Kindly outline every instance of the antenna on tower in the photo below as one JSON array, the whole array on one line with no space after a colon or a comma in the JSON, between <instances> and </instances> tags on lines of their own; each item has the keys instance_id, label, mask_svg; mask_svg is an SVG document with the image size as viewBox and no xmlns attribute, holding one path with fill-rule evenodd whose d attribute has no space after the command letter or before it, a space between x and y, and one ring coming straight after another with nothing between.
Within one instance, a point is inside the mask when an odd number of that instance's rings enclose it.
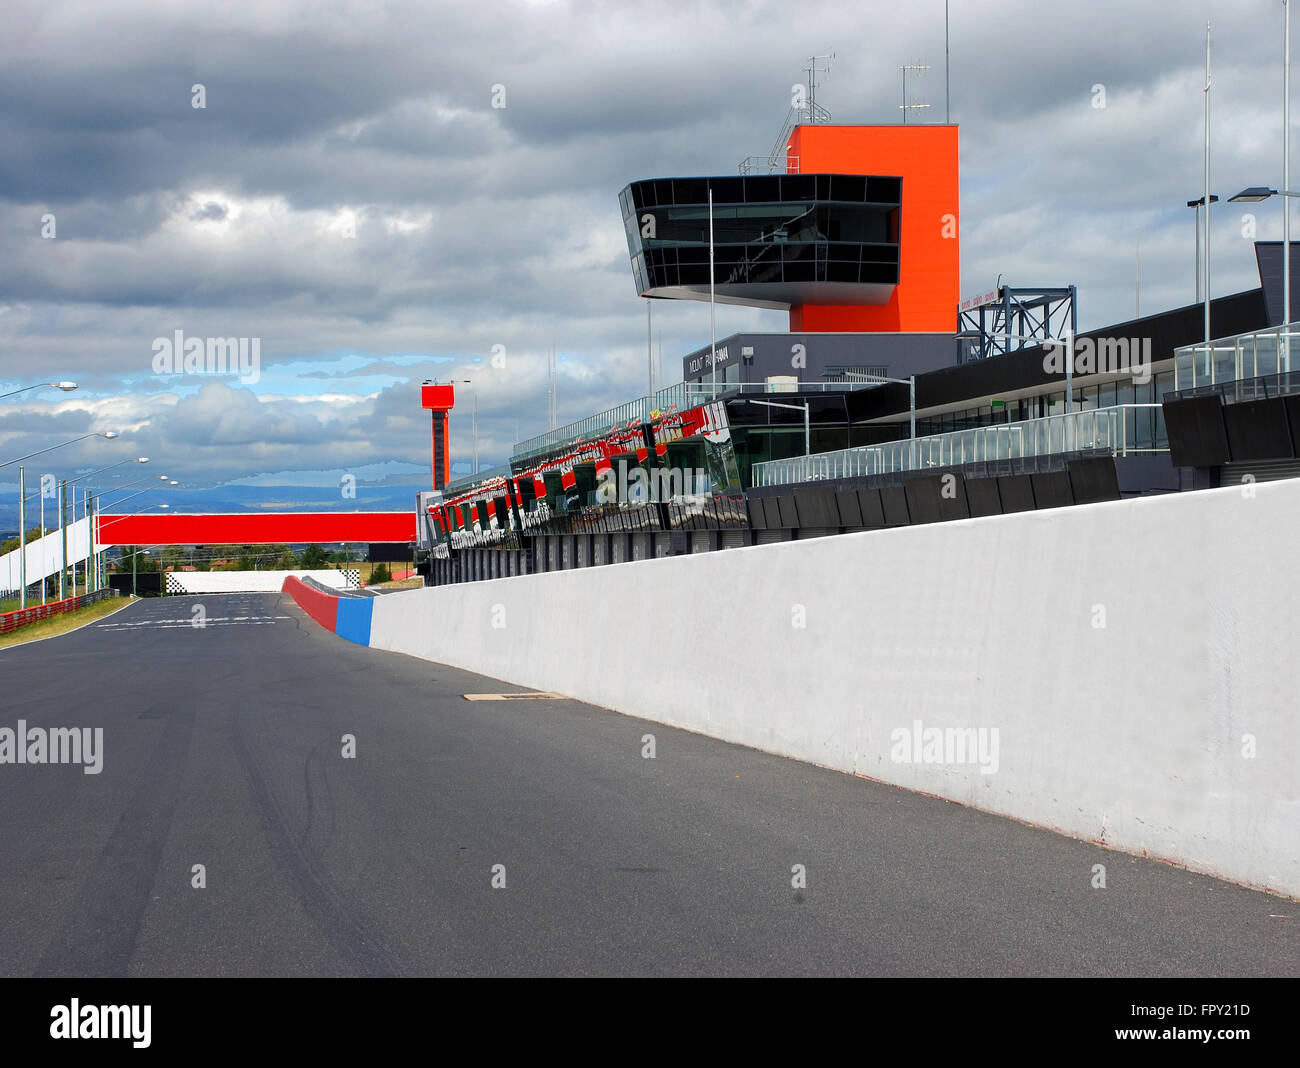
<instances>
[{"instance_id":1,"label":"antenna on tower","mask_svg":"<svg viewBox=\"0 0 1300 1068\"><path fill-rule=\"evenodd\" d=\"M782 172L797 173L798 161L787 156L789 138L796 126L803 124L828 124L831 120L831 113L816 102L815 94L820 85L818 74L828 76L836 55L830 54L808 57L803 68L806 78L805 86L791 85L792 98L785 122L770 152L763 156L751 155L740 162L739 173L743 175L762 173L773 174Z\"/></svg>"},{"instance_id":2,"label":"antenna on tower","mask_svg":"<svg viewBox=\"0 0 1300 1068\"><path fill-rule=\"evenodd\" d=\"M816 103L816 90L821 84L815 79L819 71L828 77L835 58L835 52L827 55L808 57L806 69L808 93L807 98L808 123L812 124L829 122L830 114L824 108L820 108Z\"/></svg>"},{"instance_id":3,"label":"antenna on tower","mask_svg":"<svg viewBox=\"0 0 1300 1068\"><path fill-rule=\"evenodd\" d=\"M923 109L931 107L929 103L922 102L909 104L907 96L907 77L909 71L924 72L930 69L929 65L919 64L908 64L899 66L902 76L902 102L900 106L903 124L907 124L907 114L910 109Z\"/></svg>"}]
</instances>

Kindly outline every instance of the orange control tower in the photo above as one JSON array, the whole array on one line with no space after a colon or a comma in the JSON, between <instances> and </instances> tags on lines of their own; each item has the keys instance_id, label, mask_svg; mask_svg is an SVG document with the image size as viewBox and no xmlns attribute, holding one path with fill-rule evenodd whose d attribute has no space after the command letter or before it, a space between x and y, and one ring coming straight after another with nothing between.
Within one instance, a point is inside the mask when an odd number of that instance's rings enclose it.
<instances>
[{"instance_id":1,"label":"orange control tower","mask_svg":"<svg viewBox=\"0 0 1300 1068\"><path fill-rule=\"evenodd\" d=\"M954 125L905 125L881 126L802 125L794 129L787 146L788 166L794 173L887 174L902 177L902 198L898 236L900 255L898 284L885 304L872 306L822 303L794 304L789 311L791 331L953 332L960 293L958 126Z\"/></svg>"},{"instance_id":2,"label":"orange control tower","mask_svg":"<svg viewBox=\"0 0 1300 1068\"><path fill-rule=\"evenodd\" d=\"M869 126L806 124L795 126L786 142L785 173L643 179L630 183L619 196L638 295L658 299L688 299L789 310L791 332L951 333L956 329L960 284L958 127L954 125Z\"/></svg>"},{"instance_id":3,"label":"orange control tower","mask_svg":"<svg viewBox=\"0 0 1300 1068\"><path fill-rule=\"evenodd\" d=\"M454 387L450 384L438 384L427 380L422 384L421 393L422 407L431 411L432 427L432 485L435 490L440 490L450 481L449 412L454 406Z\"/></svg>"}]
</instances>

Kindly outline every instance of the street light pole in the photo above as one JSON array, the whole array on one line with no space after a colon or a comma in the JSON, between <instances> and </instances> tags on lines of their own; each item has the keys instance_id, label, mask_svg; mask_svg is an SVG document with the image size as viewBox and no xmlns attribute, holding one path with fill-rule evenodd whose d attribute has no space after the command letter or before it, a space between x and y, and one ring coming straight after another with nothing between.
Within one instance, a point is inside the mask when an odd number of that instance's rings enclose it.
<instances>
[{"instance_id":1,"label":"street light pole","mask_svg":"<svg viewBox=\"0 0 1300 1068\"><path fill-rule=\"evenodd\" d=\"M2 468L16 464L31 458L80 441L93 436L99 436L109 440L115 439L121 435L116 431L106 431L104 432L91 432L46 448L0 463L0 468Z\"/></svg>"},{"instance_id":2,"label":"street light pole","mask_svg":"<svg viewBox=\"0 0 1300 1068\"><path fill-rule=\"evenodd\" d=\"M1202 300L1201 287L1201 235L1200 208L1205 202L1205 197L1186 201L1187 207L1194 209L1195 231L1195 303L1200 304ZM1210 195L1209 203L1216 203L1220 200L1217 195Z\"/></svg>"},{"instance_id":3,"label":"street light pole","mask_svg":"<svg viewBox=\"0 0 1300 1068\"><path fill-rule=\"evenodd\" d=\"M59 487L59 520L61 547L59 582L58 586L59 600L63 600L65 595L65 576L67 565L66 518L66 505L65 501L66 489L66 481L61 481Z\"/></svg>"},{"instance_id":4,"label":"street light pole","mask_svg":"<svg viewBox=\"0 0 1300 1068\"><path fill-rule=\"evenodd\" d=\"M909 386L910 437L914 439L916 435L916 408L915 375L911 375L908 379L893 378L886 376L844 371L846 381L860 381L866 384L905 384ZM1011 335L991 335L995 337Z\"/></svg>"},{"instance_id":5,"label":"street light pole","mask_svg":"<svg viewBox=\"0 0 1300 1068\"><path fill-rule=\"evenodd\" d=\"M1200 200L1187 202L1194 207L1195 233L1195 302L1199 304L1201 300L1201 278L1200 274L1201 252L1200 209Z\"/></svg>"},{"instance_id":6,"label":"street light pole","mask_svg":"<svg viewBox=\"0 0 1300 1068\"><path fill-rule=\"evenodd\" d=\"M69 381L63 381L59 382L39 383L34 385L20 388L5 394L0 394L0 399L8 397L31 390L47 386L69 392L77 388L77 384Z\"/></svg>"},{"instance_id":7,"label":"street light pole","mask_svg":"<svg viewBox=\"0 0 1300 1068\"><path fill-rule=\"evenodd\" d=\"M86 573L87 577L86 584L88 593L96 592L98 585L98 570L95 549L94 526L94 510L95 502L94 495L87 491L84 499L84 513L87 520L88 538Z\"/></svg>"},{"instance_id":8,"label":"street light pole","mask_svg":"<svg viewBox=\"0 0 1300 1068\"><path fill-rule=\"evenodd\" d=\"M27 572L26 565L26 555L25 495L25 469L20 465L19 470L19 555L20 585L20 610L25 610L26 606Z\"/></svg>"},{"instance_id":9,"label":"street light pole","mask_svg":"<svg viewBox=\"0 0 1300 1068\"><path fill-rule=\"evenodd\" d=\"M45 604L47 600L47 547L45 541L46 531L44 525L44 484L40 494L39 517L41 554L41 604Z\"/></svg>"},{"instance_id":10,"label":"street light pole","mask_svg":"<svg viewBox=\"0 0 1300 1068\"><path fill-rule=\"evenodd\" d=\"M1290 371L1289 350L1289 332L1287 328L1290 319L1289 240L1289 224L1288 219L1290 198L1299 197L1300 193L1286 189L1275 189L1268 187L1248 187L1229 199L1229 203L1246 202L1254 203L1263 201L1272 196L1283 196L1286 209L1284 213L1283 269L1283 321L1279 330L1281 342L1279 357L1279 371Z\"/></svg>"}]
</instances>

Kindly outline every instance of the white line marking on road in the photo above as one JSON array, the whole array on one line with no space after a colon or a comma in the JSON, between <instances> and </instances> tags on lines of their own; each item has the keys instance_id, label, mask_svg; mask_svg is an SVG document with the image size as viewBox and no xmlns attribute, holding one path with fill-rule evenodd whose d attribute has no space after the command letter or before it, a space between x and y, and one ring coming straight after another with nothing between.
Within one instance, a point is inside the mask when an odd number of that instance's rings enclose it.
<instances>
[{"instance_id":1,"label":"white line marking on road","mask_svg":"<svg viewBox=\"0 0 1300 1068\"><path fill-rule=\"evenodd\" d=\"M110 623L99 624L99 629L139 629L162 628L174 625L181 625L195 629L202 629L202 626L195 626L195 619L147 619L134 622ZM256 625L293 619L291 616L276 616L208 617L202 625L224 624L229 625Z\"/></svg>"}]
</instances>

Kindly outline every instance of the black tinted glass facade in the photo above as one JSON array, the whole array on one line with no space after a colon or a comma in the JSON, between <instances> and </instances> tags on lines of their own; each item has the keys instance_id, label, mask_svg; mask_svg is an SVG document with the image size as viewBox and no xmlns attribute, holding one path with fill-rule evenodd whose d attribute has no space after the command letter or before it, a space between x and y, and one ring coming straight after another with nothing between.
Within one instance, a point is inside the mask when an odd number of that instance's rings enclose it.
<instances>
[{"instance_id":1,"label":"black tinted glass facade","mask_svg":"<svg viewBox=\"0 0 1300 1068\"><path fill-rule=\"evenodd\" d=\"M872 287L862 302L874 303L899 280L900 177L814 174L655 179L632 183L619 194L635 282L640 295L690 296L709 287L709 190L713 191L714 281L729 297L743 297L745 286L768 287L764 295L774 300L807 298L809 286L830 284L848 287ZM852 303L854 296L841 293L840 298Z\"/></svg>"}]
</instances>

